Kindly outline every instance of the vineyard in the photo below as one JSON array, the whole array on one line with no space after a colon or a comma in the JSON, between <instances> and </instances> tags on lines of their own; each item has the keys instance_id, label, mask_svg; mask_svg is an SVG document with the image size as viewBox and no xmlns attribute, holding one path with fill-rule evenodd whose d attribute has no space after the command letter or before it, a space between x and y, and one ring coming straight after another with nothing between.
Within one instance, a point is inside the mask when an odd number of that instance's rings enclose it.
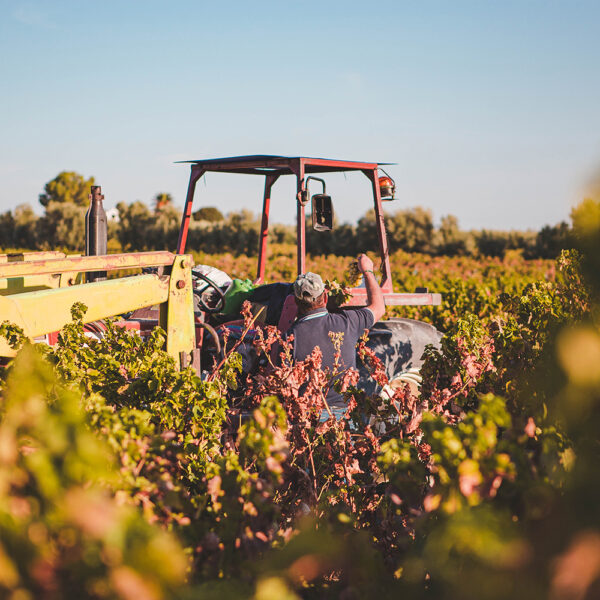
<instances>
[{"instance_id":1,"label":"vineyard","mask_svg":"<svg viewBox=\"0 0 600 600\"><path fill-rule=\"evenodd\" d=\"M21 351L3 374L0 434L0 595L17 600L33 598L255 598L259 600L307 598L589 599L600 597L600 480L598 476L600 413L599 255L600 205L589 203L574 218L579 250L566 251L556 260L525 260L519 251L507 251L503 258L440 257L396 252L391 259L395 288L407 292L421 285L444 295L441 307L397 307L387 313L429 321L445 333L440 351L427 351L420 394L415 396L408 386L397 386L386 394L370 396L356 386L358 377L350 371L339 384L348 404L343 420L323 419L324 390L333 373L322 371L318 348L302 363L293 364L288 344L273 326L259 330L251 343L265 365L251 377L241 378L241 359L234 346L203 380L191 368L179 371L163 349L164 335L158 328L146 342L109 322L105 337L99 341L85 336L81 319L87 307L76 304L55 348L26 343L18 329L3 322L0 333ZM242 278L254 276L255 261L244 256L194 254L194 259ZM272 245L266 281L292 281L296 269L290 246ZM320 256L308 259L306 268L340 281L351 258ZM381 388L388 384L382 365L363 342L358 353ZM281 363L270 363L275 343L284 350ZM252 329L252 313L245 307L245 331Z\"/></svg>"}]
</instances>

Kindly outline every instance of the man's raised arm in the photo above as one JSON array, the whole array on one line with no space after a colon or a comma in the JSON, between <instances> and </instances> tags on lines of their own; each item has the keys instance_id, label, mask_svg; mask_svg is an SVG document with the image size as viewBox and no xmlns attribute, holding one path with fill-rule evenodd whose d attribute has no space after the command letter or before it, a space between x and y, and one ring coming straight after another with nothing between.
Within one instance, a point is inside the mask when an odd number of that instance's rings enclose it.
<instances>
[{"instance_id":1,"label":"man's raised arm","mask_svg":"<svg viewBox=\"0 0 600 600\"><path fill-rule=\"evenodd\" d=\"M364 278L368 302L367 307L373 312L375 324L385 313L385 303L383 294L373 272L373 262L366 254L361 254L358 258L358 267Z\"/></svg>"}]
</instances>

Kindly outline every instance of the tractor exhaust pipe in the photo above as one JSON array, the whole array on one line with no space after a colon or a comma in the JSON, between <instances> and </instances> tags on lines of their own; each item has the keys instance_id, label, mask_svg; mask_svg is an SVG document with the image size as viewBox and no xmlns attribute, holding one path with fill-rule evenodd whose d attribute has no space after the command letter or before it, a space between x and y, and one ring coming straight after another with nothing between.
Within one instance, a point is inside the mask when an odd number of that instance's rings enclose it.
<instances>
[{"instance_id":1,"label":"tractor exhaust pipe","mask_svg":"<svg viewBox=\"0 0 600 600\"><path fill-rule=\"evenodd\" d=\"M90 201L90 205L85 218L86 246L86 256L106 255L107 251L107 219L103 204L104 197L101 192L101 186L91 186L91 192L89 196ZM86 282L102 281L106 279L106 272L104 271L86 273Z\"/></svg>"}]
</instances>

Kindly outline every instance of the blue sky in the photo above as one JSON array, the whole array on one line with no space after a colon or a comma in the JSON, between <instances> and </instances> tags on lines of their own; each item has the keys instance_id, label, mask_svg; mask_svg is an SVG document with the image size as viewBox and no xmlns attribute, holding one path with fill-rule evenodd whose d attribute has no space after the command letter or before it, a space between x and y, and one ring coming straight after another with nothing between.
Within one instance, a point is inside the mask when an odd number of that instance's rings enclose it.
<instances>
[{"instance_id":1,"label":"blue sky","mask_svg":"<svg viewBox=\"0 0 600 600\"><path fill-rule=\"evenodd\" d=\"M63 169L94 176L103 187L107 206L139 199L149 203L156 192L170 192L182 206L187 185L188 168L175 160L248 154L285 154L396 162L389 170L396 180L399 199L390 210L419 206L431 209L437 222L444 214L455 214L463 228L533 229L568 218L571 206L583 197L588 180L600 167L600 2L556 1L400 2L307 1L297 2L110 1L38 1L0 0L0 211L28 202L35 206L44 184ZM210 174L198 190L196 204L217 205L223 211L260 208L262 183L256 178ZM332 177L328 184L340 220L355 221L368 207L368 186L362 175ZM292 181L282 181L274 188L274 219L290 222L294 214Z\"/></svg>"}]
</instances>

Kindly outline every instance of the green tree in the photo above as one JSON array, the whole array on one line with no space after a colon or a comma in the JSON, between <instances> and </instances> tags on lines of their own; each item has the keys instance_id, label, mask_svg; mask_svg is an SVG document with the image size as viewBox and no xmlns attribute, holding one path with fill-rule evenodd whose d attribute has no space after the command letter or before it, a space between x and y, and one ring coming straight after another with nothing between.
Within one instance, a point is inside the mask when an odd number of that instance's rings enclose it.
<instances>
[{"instance_id":1,"label":"green tree","mask_svg":"<svg viewBox=\"0 0 600 600\"><path fill-rule=\"evenodd\" d=\"M260 222L257 216L249 210L244 209L240 211L228 214L226 220L221 229L219 242L225 247L229 247L232 251L244 254L252 254L257 252L260 227Z\"/></svg>"},{"instance_id":2,"label":"green tree","mask_svg":"<svg viewBox=\"0 0 600 600\"><path fill-rule=\"evenodd\" d=\"M219 209L215 207L211 206L206 206L208 207L203 207L193 213L194 220L200 221L217 222L223 221L225 217Z\"/></svg>"},{"instance_id":3,"label":"green tree","mask_svg":"<svg viewBox=\"0 0 600 600\"><path fill-rule=\"evenodd\" d=\"M148 232L152 249L157 249L174 250L176 246L178 237L181 220L181 211L171 204L167 204L158 212Z\"/></svg>"},{"instance_id":4,"label":"green tree","mask_svg":"<svg viewBox=\"0 0 600 600\"><path fill-rule=\"evenodd\" d=\"M438 254L450 256L472 254L474 250L474 242L471 236L466 232L460 230L457 217L451 215L442 217L440 226L435 237L435 245Z\"/></svg>"},{"instance_id":5,"label":"green tree","mask_svg":"<svg viewBox=\"0 0 600 600\"><path fill-rule=\"evenodd\" d=\"M2 248L13 248L16 246L15 241L14 228L15 230L15 223L14 216L10 210L0 214L0 237Z\"/></svg>"},{"instance_id":6,"label":"green tree","mask_svg":"<svg viewBox=\"0 0 600 600\"><path fill-rule=\"evenodd\" d=\"M275 224L269 227L269 242L280 244L296 244L296 229L293 225Z\"/></svg>"},{"instance_id":7,"label":"green tree","mask_svg":"<svg viewBox=\"0 0 600 600\"><path fill-rule=\"evenodd\" d=\"M571 230L566 222L562 222L554 226L546 225L539 231L536 237L536 256L542 258L556 258L562 250L573 247L573 238Z\"/></svg>"},{"instance_id":8,"label":"green tree","mask_svg":"<svg viewBox=\"0 0 600 600\"><path fill-rule=\"evenodd\" d=\"M388 223L388 236L391 249L393 251L400 249L410 252L414 252L431 253L433 245L433 223L432 214L430 210L419 207L412 209L398 211L387 219Z\"/></svg>"},{"instance_id":9,"label":"green tree","mask_svg":"<svg viewBox=\"0 0 600 600\"><path fill-rule=\"evenodd\" d=\"M37 230L39 222L39 218L34 212L32 208L29 204L21 204L16 207L13 212L14 218L14 243L15 247L30 249L36 248L39 242L37 234Z\"/></svg>"},{"instance_id":10,"label":"green tree","mask_svg":"<svg viewBox=\"0 0 600 600\"><path fill-rule=\"evenodd\" d=\"M119 213L120 225L118 236L120 242L124 250L129 251L142 251L151 247L151 243L148 238L148 231L154 222L154 218L147 205L139 201L137 201L129 205L122 202L117 205Z\"/></svg>"},{"instance_id":11,"label":"green tree","mask_svg":"<svg viewBox=\"0 0 600 600\"><path fill-rule=\"evenodd\" d=\"M506 232L486 230L485 229L476 233L475 235L477 247L480 253L485 256L502 257L509 246L508 239L508 235Z\"/></svg>"},{"instance_id":12,"label":"green tree","mask_svg":"<svg viewBox=\"0 0 600 600\"><path fill-rule=\"evenodd\" d=\"M51 202L46 208L46 213L38 222L38 243L40 247L47 249L66 248L67 250L85 252L85 218L86 208L70 202Z\"/></svg>"},{"instance_id":13,"label":"green tree","mask_svg":"<svg viewBox=\"0 0 600 600\"><path fill-rule=\"evenodd\" d=\"M340 224L336 216L334 217L333 230L323 232L315 231L312 226L312 219L310 216L306 218L306 245L307 253L314 256L331 254L341 256L351 256L358 253L358 249L371 250L376 250L378 246L377 238L375 236L375 246L363 246L362 241L359 243L356 238L356 228L347 223ZM294 228L292 243L296 243L296 233Z\"/></svg>"},{"instance_id":14,"label":"green tree","mask_svg":"<svg viewBox=\"0 0 600 600\"><path fill-rule=\"evenodd\" d=\"M8 211L0 215L0 240L3 248L14 248L27 249L31 250L37 248L37 229L39 218L33 211L30 205L23 204L16 207L12 212Z\"/></svg>"},{"instance_id":15,"label":"green tree","mask_svg":"<svg viewBox=\"0 0 600 600\"><path fill-rule=\"evenodd\" d=\"M356 232L359 248L378 248L378 238L377 234L375 213L374 209L369 209L359 220L357 225Z\"/></svg>"},{"instance_id":16,"label":"green tree","mask_svg":"<svg viewBox=\"0 0 600 600\"><path fill-rule=\"evenodd\" d=\"M39 201L43 207L47 207L51 202L66 203L71 203L80 206L88 206L89 200L90 186L94 185L95 181L93 176L87 179L78 173L63 171L45 185L43 193L39 195Z\"/></svg>"}]
</instances>

